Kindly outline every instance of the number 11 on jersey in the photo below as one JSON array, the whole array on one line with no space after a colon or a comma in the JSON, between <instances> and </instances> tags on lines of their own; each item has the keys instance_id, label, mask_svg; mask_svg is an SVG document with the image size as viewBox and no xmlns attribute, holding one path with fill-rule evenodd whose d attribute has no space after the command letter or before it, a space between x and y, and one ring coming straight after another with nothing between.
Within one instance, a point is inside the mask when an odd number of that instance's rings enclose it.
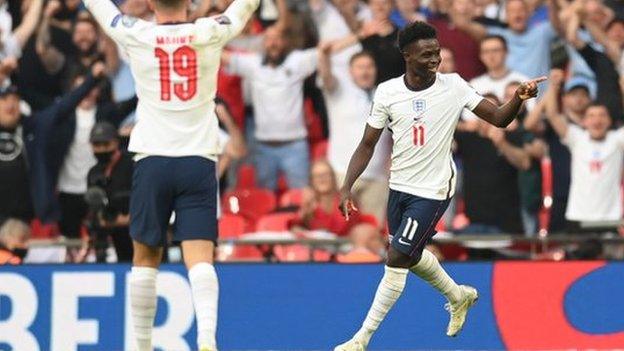
<instances>
[{"instance_id":1,"label":"number 11 on jersey","mask_svg":"<svg viewBox=\"0 0 624 351\"><path fill-rule=\"evenodd\" d=\"M197 56L195 50L190 47L185 45L178 48L171 55L166 51L159 47L155 49L155 56L159 61L160 84L162 101L170 101L172 88L171 79L171 66L173 66L173 70L178 76L186 78L186 83L173 83L173 92L180 100L185 101L189 100L194 97L197 91Z\"/></svg>"},{"instance_id":2,"label":"number 11 on jersey","mask_svg":"<svg viewBox=\"0 0 624 351\"><path fill-rule=\"evenodd\" d=\"M413 144L416 146L423 146L425 142L425 128L423 124L418 124L414 126L413 127Z\"/></svg>"}]
</instances>

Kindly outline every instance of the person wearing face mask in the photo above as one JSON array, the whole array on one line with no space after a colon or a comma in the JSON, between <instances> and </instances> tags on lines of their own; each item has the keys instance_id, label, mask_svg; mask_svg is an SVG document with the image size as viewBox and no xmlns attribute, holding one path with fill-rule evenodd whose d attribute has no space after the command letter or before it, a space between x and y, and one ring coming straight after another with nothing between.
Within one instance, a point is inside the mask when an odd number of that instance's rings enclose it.
<instances>
[{"instance_id":1,"label":"person wearing face mask","mask_svg":"<svg viewBox=\"0 0 624 351\"><path fill-rule=\"evenodd\" d=\"M31 232L29 226L17 219L9 219L4 222L0 228L0 265L10 264L11 265L16 265L21 264L28 251L28 242Z\"/></svg>"},{"instance_id":2,"label":"person wearing face mask","mask_svg":"<svg viewBox=\"0 0 624 351\"><path fill-rule=\"evenodd\" d=\"M92 151L97 163L89 171L87 176L88 192L92 191L93 187L98 187L104 191L108 200L108 205L96 214L97 226L97 233L92 233L101 241L106 242L106 238L110 236L116 251L118 262L130 262L133 256L132 241L129 234L129 205L134 163L130 155L119 150L119 140L116 128L111 123L101 122L95 125L91 131L89 139Z\"/></svg>"}]
</instances>

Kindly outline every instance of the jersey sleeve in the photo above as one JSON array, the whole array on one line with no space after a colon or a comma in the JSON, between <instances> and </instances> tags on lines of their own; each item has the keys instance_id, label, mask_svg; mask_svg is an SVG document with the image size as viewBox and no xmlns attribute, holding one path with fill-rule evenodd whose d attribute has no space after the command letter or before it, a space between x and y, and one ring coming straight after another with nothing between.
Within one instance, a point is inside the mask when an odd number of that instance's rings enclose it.
<instances>
[{"instance_id":1,"label":"jersey sleeve","mask_svg":"<svg viewBox=\"0 0 624 351\"><path fill-rule=\"evenodd\" d=\"M383 129L386 125L390 116L388 108L386 104L383 92L378 88L374 96L370 114L367 121L368 125L376 129Z\"/></svg>"},{"instance_id":2,"label":"jersey sleeve","mask_svg":"<svg viewBox=\"0 0 624 351\"><path fill-rule=\"evenodd\" d=\"M84 4L91 13L107 35L117 42L124 46L125 42L125 39L128 29L134 25L139 19L123 15L111 0L84 0Z\"/></svg>"},{"instance_id":3,"label":"jersey sleeve","mask_svg":"<svg viewBox=\"0 0 624 351\"><path fill-rule=\"evenodd\" d=\"M222 46L241 32L245 25L259 5L259 0L234 0L222 15L197 19L195 23L199 26L198 37L209 43Z\"/></svg>"},{"instance_id":4,"label":"jersey sleeve","mask_svg":"<svg viewBox=\"0 0 624 351\"><path fill-rule=\"evenodd\" d=\"M568 127L567 132L564 138L561 140L563 144L569 147L573 147L583 136L584 134L584 130L580 127L576 125L572 124L569 124Z\"/></svg>"},{"instance_id":5,"label":"jersey sleeve","mask_svg":"<svg viewBox=\"0 0 624 351\"><path fill-rule=\"evenodd\" d=\"M462 78L458 74L454 74L455 82L455 87L457 99L460 102L461 106L466 108L471 111L475 109L479 103L483 100L483 97Z\"/></svg>"}]
</instances>

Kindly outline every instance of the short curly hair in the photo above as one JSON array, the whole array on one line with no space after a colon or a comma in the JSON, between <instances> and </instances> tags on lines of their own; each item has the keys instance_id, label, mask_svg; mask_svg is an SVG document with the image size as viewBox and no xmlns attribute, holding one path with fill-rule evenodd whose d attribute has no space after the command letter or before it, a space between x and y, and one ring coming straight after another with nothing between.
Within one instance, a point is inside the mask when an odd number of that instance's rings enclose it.
<instances>
[{"instance_id":1,"label":"short curly hair","mask_svg":"<svg viewBox=\"0 0 624 351\"><path fill-rule=\"evenodd\" d=\"M437 39L437 34L436 29L432 26L424 22L420 21L415 21L407 26L398 33L398 45L401 52L403 52L405 47L411 43L419 40L428 39Z\"/></svg>"}]
</instances>

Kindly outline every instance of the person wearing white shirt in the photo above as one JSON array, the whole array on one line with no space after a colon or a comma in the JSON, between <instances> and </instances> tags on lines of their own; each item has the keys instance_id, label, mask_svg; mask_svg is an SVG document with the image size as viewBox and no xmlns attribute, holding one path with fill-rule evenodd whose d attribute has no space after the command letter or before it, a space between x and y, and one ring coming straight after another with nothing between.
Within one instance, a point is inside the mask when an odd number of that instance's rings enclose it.
<instances>
[{"instance_id":1,"label":"person wearing white shirt","mask_svg":"<svg viewBox=\"0 0 624 351\"><path fill-rule=\"evenodd\" d=\"M352 56L350 60L350 77L344 77L333 73L330 61L329 46L324 46L321 51L322 55L319 64L319 73L321 80L321 85L328 113L329 130L328 149L328 160L336 172L338 182L342 183L345 177L350 155L354 152L358 142L363 134L367 116L371 107L376 78L376 68L374 58L368 52L361 52ZM373 214L381 225L385 219L386 203L388 192L388 181L391 141L389 132L384 132L371 161L366 170L354 185L353 193L363 213Z\"/></svg>"},{"instance_id":2,"label":"person wearing white shirt","mask_svg":"<svg viewBox=\"0 0 624 351\"><path fill-rule=\"evenodd\" d=\"M259 0L234 0L222 15L189 21L189 0L152 0L148 2L155 12L156 23L122 14L111 0L84 0L86 7L93 14L105 33L120 45L128 57L138 96L137 121L130 138L129 149L138 155L134 171L130 208L130 228L134 249L133 266L129 278L129 288L134 344L127 347L140 351L169 348L163 344L152 345L152 331L157 308L156 276L168 238L168 225L172 212L176 213L172 240L180 241L188 274L197 323L197 348L201 351L217 351L216 332L219 285L216 272L213 265L215 244L218 238L216 161L219 151L218 124L215 112L216 79L222 51L227 42L239 34L259 5Z\"/></svg>"},{"instance_id":3,"label":"person wearing white shirt","mask_svg":"<svg viewBox=\"0 0 624 351\"><path fill-rule=\"evenodd\" d=\"M605 105L593 103L586 110L581 123L582 127L569 123L565 116L552 112L547 114L548 120L563 142L569 149L572 157L571 168L571 182L568 203L566 211L566 218L570 222L570 229L578 229L578 222L605 222L618 221L622 219L622 198L619 190L622 180L622 172L624 168L624 126L610 131L611 117Z\"/></svg>"},{"instance_id":4,"label":"person wearing white shirt","mask_svg":"<svg viewBox=\"0 0 624 351\"><path fill-rule=\"evenodd\" d=\"M259 185L264 188L276 190L278 175L281 171L285 175L289 188L303 188L308 184L309 162L309 147L307 141L307 130L304 119L303 96L303 84L306 78L316 71L318 57L317 48L288 51L288 44L283 32L279 28L269 27L264 34L264 54L244 54L232 53L222 55L229 72L240 76L251 85L251 102L253 107L255 123L255 138L257 143L253 154Z\"/></svg>"}]
</instances>

